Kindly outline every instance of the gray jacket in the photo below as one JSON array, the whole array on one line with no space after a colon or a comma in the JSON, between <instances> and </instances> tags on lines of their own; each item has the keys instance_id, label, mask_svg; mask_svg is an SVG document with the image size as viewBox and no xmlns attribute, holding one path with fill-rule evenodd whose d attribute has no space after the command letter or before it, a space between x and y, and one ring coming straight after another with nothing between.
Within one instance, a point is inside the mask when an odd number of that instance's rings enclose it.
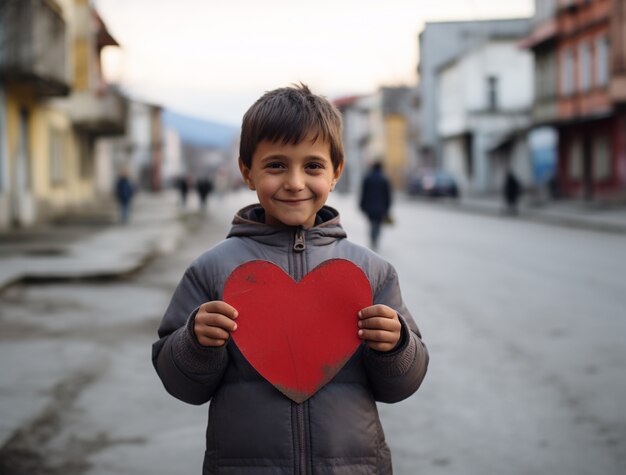
<instances>
[{"instance_id":1,"label":"gray jacket","mask_svg":"<svg viewBox=\"0 0 626 475\"><path fill-rule=\"evenodd\" d=\"M193 404L203 404L210 400L206 450L203 473L258 475L299 474L323 475L340 474L391 474L391 461L376 407L376 401L391 403L407 398L417 390L426 374L428 354L416 325L401 298L396 272L391 265L367 249L349 242L334 209L325 206L318 214L316 225L311 228L273 227L263 224L263 209L254 204L237 213L228 237L194 261L186 271L173 296L158 331L160 339L153 346L153 363L167 391L180 400ZM242 355L232 340L220 348L202 347L193 334L193 320L200 303L221 299L225 281L236 267L249 261L261 259L273 262L298 281L321 263L334 258L348 259L362 269L371 283L374 303L386 304L398 312L402 325L402 335L398 347L389 353L375 352L363 343L334 379L302 404L294 403L261 377Z\"/></svg>"}]
</instances>

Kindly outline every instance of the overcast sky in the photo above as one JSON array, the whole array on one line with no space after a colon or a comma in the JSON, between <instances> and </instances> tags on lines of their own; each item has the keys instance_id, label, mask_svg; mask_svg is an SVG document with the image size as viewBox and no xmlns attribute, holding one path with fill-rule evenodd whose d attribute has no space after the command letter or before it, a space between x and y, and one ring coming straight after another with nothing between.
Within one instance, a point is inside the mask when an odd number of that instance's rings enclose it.
<instances>
[{"instance_id":1,"label":"overcast sky","mask_svg":"<svg viewBox=\"0 0 626 475\"><path fill-rule=\"evenodd\" d=\"M309 84L315 92L334 98L344 95L373 93L382 85L411 85L417 83L418 35L427 21L469 20L528 17L534 12L534 0L206 0L95 0L96 7L121 48L106 48L104 55L105 74L111 82L118 82L130 90L135 98L163 105L181 112L238 126L244 111L265 91L300 81Z\"/></svg>"}]
</instances>

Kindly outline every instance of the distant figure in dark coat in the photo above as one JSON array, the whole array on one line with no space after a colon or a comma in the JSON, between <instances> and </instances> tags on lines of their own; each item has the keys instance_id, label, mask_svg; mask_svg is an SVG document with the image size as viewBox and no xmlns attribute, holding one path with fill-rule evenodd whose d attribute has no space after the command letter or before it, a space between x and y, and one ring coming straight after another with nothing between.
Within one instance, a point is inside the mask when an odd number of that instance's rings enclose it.
<instances>
[{"instance_id":1,"label":"distant figure in dark coat","mask_svg":"<svg viewBox=\"0 0 626 475\"><path fill-rule=\"evenodd\" d=\"M208 197L213 190L213 184L211 180L207 177L201 177L196 183L196 190L199 196L201 208L201 210L206 210L207 201Z\"/></svg>"},{"instance_id":2,"label":"distant figure in dark coat","mask_svg":"<svg viewBox=\"0 0 626 475\"><path fill-rule=\"evenodd\" d=\"M121 224L125 224L129 221L131 203L134 193L134 187L130 179L126 170L122 170L118 176L115 186L115 195L119 210L119 220Z\"/></svg>"},{"instance_id":3,"label":"distant figure in dark coat","mask_svg":"<svg viewBox=\"0 0 626 475\"><path fill-rule=\"evenodd\" d=\"M518 212L518 208L517 208L519 197L521 193L521 187L520 183L513 173L512 171L508 171L505 180L503 188L503 194L505 201L506 205L506 209L509 214L516 215Z\"/></svg>"},{"instance_id":4,"label":"distant figure in dark coat","mask_svg":"<svg viewBox=\"0 0 626 475\"><path fill-rule=\"evenodd\" d=\"M186 175L182 175L177 179L176 184L180 195L181 201L181 207L184 208L186 207L188 193L189 191L190 179Z\"/></svg>"},{"instance_id":5,"label":"distant figure in dark coat","mask_svg":"<svg viewBox=\"0 0 626 475\"><path fill-rule=\"evenodd\" d=\"M370 225L370 247L375 250L378 246L382 224L387 217L392 203L391 188L389 181L383 172L382 162L375 162L365 177L362 184L360 202L360 208L368 218Z\"/></svg>"}]
</instances>

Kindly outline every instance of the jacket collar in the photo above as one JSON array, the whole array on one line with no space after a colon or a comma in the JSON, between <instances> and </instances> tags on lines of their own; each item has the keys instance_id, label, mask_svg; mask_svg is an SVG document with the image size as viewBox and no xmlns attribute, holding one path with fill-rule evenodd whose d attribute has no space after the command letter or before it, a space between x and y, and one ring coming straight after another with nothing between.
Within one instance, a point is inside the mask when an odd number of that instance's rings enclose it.
<instances>
[{"instance_id":1,"label":"jacket collar","mask_svg":"<svg viewBox=\"0 0 626 475\"><path fill-rule=\"evenodd\" d=\"M293 234L298 230L304 230L307 241L320 245L327 244L338 239L346 238L346 233L340 223L340 217L338 211L331 207L325 206L317 213L316 223L313 227L305 229L301 227L285 226L281 227L264 224L264 210L258 203L244 207L237 212L232 222L232 226L227 238L234 237L248 237L271 244L280 245L285 241L291 242Z\"/></svg>"}]
</instances>

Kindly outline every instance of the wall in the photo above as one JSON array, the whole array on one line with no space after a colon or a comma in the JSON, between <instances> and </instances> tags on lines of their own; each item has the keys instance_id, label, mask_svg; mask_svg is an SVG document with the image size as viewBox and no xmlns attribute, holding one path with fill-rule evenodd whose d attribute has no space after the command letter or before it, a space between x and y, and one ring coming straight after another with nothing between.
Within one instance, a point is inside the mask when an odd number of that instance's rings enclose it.
<instances>
[{"instance_id":1,"label":"wall","mask_svg":"<svg viewBox=\"0 0 626 475\"><path fill-rule=\"evenodd\" d=\"M438 119L436 98L438 94L438 88L437 75L439 68L448 63L464 51L482 42L490 36L506 34L521 37L525 36L529 29L530 23L529 19L508 19L504 20L472 21L466 22L427 22L419 37L419 64L418 68L421 97L421 119L422 129L420 133L422 146L437 149L439 141L437 130Z\"/></svg>"}]
</instances>

